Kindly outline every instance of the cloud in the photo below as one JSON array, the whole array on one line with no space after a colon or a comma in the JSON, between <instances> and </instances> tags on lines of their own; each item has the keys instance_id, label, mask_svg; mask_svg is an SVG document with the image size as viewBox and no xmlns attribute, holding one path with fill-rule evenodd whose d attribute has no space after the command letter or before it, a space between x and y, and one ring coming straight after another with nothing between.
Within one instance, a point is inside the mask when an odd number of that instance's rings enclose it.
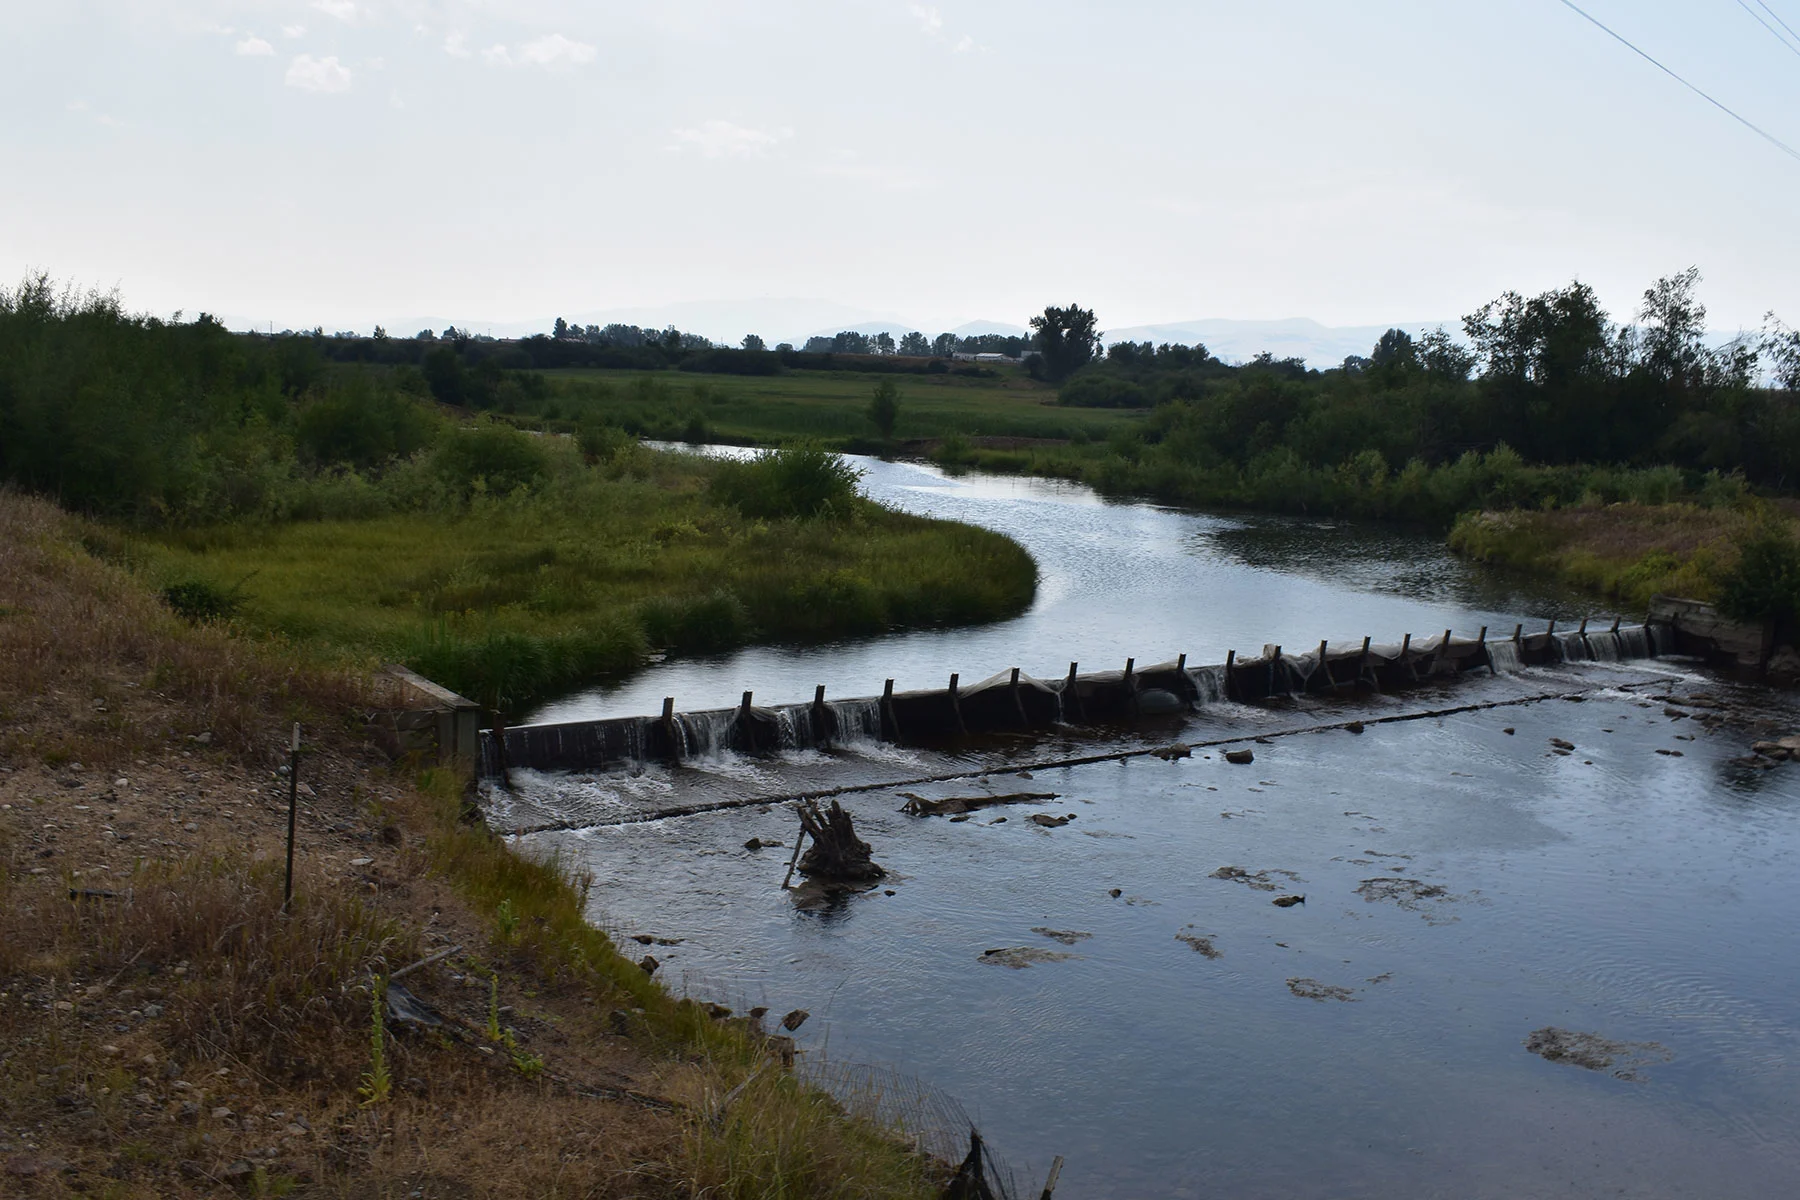
<instances>
[{"instance_id":1,"label":"cloud","mask_svg":"<svg viewBox=\"0 0 1800 1200\"><path fill-rule=\"evenodd\" d=\"M553 33L510 48L503 44L496 44L482 51L483 57L490 65L508 67L536 66L549 70L562 70L582 66L595 61L598 49L593 45L572 40L559 33ZM461 35L454 35L460 49L453 50L446 42L446 52L466 56L466 50L461 50Z\"/></svg>"},{"instance_id":2,"label":"cloud","mask_svg":"<svg viewBox=\"0 0 1800 1200\"><path fill-rule=\"evenodd\" d=\"M281 32L283 36L290 39L299 38L305 34L306 30L304 25L297 24L283 25Z\"/></svg>"},{"instance_id":3,"label":"cloud","mask_svg":"<svg viewBox=\"0 0 1800 1200\"><path fill-rule=\"evenodd\" d=\"M235 44L234 51L237 55L257 57L274 55L274 49L269 42L252 34Z\"/></svg>"},{"instance_id":4,"label":"cloud","mask_svg":"<svg viewBox=\"0 0 1800 1200\"><path fill-rule=\"evenodd\" d=\"M444 52L452 57L465 58L472 56L467 44L467 34L462 32L452 32L446 36L442 46Z\"/></svg>"},{"instance_id":5,"label":"cloud","mask_svg":"<svg viewBox=\"0 0 1800 1200\"><path fill-rule=\"evenodd\" d=\"M969 35L963 35L953 48L953 52L959 54L969 53L980 48Z\"/></svg>"},{"instance_id":6,"label":"cloud","mask_svg":"<svg viewBox=\"0 0 1800 1200\"><path fill-rule=\"evenodd\" d=\"M346 23L355 24L363 14L355 0L313 0L313 8Z\"/></svg>"},{"instance_id":7,"label":"cloud","mask_svg":"<svg viewBox=\"0 0 1800 1200\"><path fill-rule=\"evenodd\" d=\"M526 43L519 48L519 62L551 68L579 66L592 62L597 56L597 50L593 45L571 40L558 33L553 33Z\"/></svg>"},{"instance_id":8,"label":"cloud","mask_svg":"<svg viewBox=\"0 0 1800 1200\"><path fill-rule=\"evenodd\" d=\"M937 37L942 35L944 22L938 8L911 3L907 8L913 17L919 21L923 30L928 36Z\"/></svg>"},{"instance_id":9,"label":"cloud","mask_svg":"<svg viewBox=\"0 0 1800 1200\"><path fill-rule=\"evenodd\" d=\"M694 151L709 159L746 159L763 157L782 142L795 136L791 128L769 131L744 127L725 120L708 120L695 127L672 130L676 142L667 148L672 152Z\"/></svg>"},{"instance_id":10,"label":"cloud","mask_svg":"<svg viewBox=\"0 0 1800 1200\"><path fill-rule=\"evenodd\" d=\"M337 93L349 90L352 83L351 71L341 64L335 55L317 59L309 54L302 54L293 59L286 73L285 80L287 85L301 90L324 93Z\"/></svg>"}]
</instances>

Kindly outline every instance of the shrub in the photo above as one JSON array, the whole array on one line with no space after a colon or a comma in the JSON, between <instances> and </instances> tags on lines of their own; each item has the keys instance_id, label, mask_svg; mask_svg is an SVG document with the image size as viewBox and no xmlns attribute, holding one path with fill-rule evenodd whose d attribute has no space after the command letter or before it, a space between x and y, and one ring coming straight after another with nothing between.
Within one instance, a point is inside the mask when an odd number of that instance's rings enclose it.
<instances>
[{"instance_id":1,"label":"shrub","mask_svg":"<svg viewBox=\"0 0 1800 1200\"><path fill-rule=\"evenodd\" d=\"M730 505L751 518L813 518L846 516L853 510L858 494L857 486L861 473L836 454L814 443L802 443L762 453L749 461L721 463L710 484L710 494L716 501Z\"/></svg>"},{"instance_id":2,"label":"shrub","mask_svg":"<svg viewBox=\"0 0 1800 1200\"><path fill-rule=\"evenodd\" d=\"M227 590L206 580L190 579L171 584L163 588L161 594L165 603L181 617L196 624L211 621L227 620L236 615L241 605L241 584Z\"/></svg>"},{"instance_id":3,"label":"shrub","mask_svg":"<svg viewBox=\"0 0 1800 1200\"><path fill-rule=\"evenodd\" d=\"M522 488L534 488L548 473L548 457L538 440L527 434L500 424L486 423L454 430L443 439L432 456L433 465L441 478L465 495L481 487L491 493L507 494Z\"/></svg>"},{"instance_id":4,"label":"shrub","mask_svg":"<svg viewBox=\"0 0 1800 1200\"><path fill-rule=\"evenodd\" d=\"M1773 524L1764 524L1755 529L1740 541L1739 563L1725 573L1721 581L1719 608L1726 615L1738 620L1753 622L1768 620L1791 622L1800 611L1800 548L1789 529Z\"/></svg>"},{"instance_id":5,"label":"shrub","mask_svg":"<svg viewBox=\"0 0 1800 1200\"><path fill-rule=\"evenodd\" d=\"M754 631L749 612L739 598L729 590L719 589L708 595L677 598L660 597L647 602L640 608L640 619L649 642L663 648L690 653L713 653L742 645L749 641Z\"/></svg>"}]
</instances>

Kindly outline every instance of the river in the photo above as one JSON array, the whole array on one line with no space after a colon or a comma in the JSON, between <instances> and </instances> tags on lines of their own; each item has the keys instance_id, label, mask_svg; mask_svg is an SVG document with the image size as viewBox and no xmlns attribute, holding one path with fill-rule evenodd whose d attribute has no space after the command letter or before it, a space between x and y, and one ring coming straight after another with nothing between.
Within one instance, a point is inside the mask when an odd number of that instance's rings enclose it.
<instances>
[{"instance_id":1,"label":"river","mask_svg":"<svg viewBox=\"0 0 1800 1200\"><path fill-rule=\"evenodd\" d=\"M1015 1167L1021 1192L1034 1195L1054 1154L1067 1158L1058 1197L1761 1196L1786 1192L1800 1175L1800 1009L1791 932L1800 920L1791 867L1800 848L1800 763L1764 772L1740 762L1752 738L1800 727L1789 699L1708 679L1683 663L1567 665L1359 701L1210 706L1159 726L1089 738L1014 738L933 752L875 744L571 777L524 774L517 797L490 797L500 828L570 817L593 828L517 839L594 871L591 915L614 932L681 940L655 949L667 978L708 1000L812 1011L798 1036L810 1071L877 1063L961 1104ZM1217 662L1225 649L1440 631L1580 615L1578 602L1454 560L1428 538L1344 523L1215 516L1100 501L1081 488L869 463L868 491L914 510L975 521L1019 537L1041 562L1040 597L1029 614L989 628L901 635L822 649L754 649L707 662L665 663L628 684L561 702L540 717L653 712L672 693L689 709L734 702L745 687L772 701L874 692L1020 665L1038 674L1174 656ZM746 840L792 841L793 817L773 802L680 818L643 820L674 804L769 797L846 783L866 788L843 798L890 877L885 886L841 904L809 909L780 887L786 856ZM985 809L963 822L902 815L903 793L934 797L1055 792L1056 800ZM1601 1071L1540 1057L1525 1042L1552 1027L1618 1042ZM1198 744L1187 760L1132 756L1066 767L1058 759L1179 739ZM1346 717L1400 718L1477 703L1494 707L1338 729ZM1224 743L1255 749L1251 765L1224 762ZM1047 829L1033 813L1077 818Z\"/></svg>"}]
</instances>

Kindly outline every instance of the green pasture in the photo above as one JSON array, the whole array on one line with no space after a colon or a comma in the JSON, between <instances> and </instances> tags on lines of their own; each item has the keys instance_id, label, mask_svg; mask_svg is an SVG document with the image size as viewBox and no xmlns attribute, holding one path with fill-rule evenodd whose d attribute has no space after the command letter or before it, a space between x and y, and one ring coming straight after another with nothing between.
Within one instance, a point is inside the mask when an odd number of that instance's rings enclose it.
<instances>
[{"instance_id":1,"label":"green pasture","mask_svg":"<svg viewBox=\"0 0 1800 1200\"><path fill-rule=\"evenodd\" d=\"M867 413L874 388L879 381L892 380L899 390L899 413L893 438L901 443L961 437L1105 441L1115 429L1135 427L1142 416L1121 410L1073 409L1056 405L1056 387L1032 380L1017 370L1004 370L993 377L797 372L776 376L743 376L688 373L570 369L544 372L551 392L535 414L551 420L575 421L595 417L644 435L674 439L686 437L743 444L774 444L808 437L840 449L874 441L879 436Z\"/></svg>"}]
</instances>

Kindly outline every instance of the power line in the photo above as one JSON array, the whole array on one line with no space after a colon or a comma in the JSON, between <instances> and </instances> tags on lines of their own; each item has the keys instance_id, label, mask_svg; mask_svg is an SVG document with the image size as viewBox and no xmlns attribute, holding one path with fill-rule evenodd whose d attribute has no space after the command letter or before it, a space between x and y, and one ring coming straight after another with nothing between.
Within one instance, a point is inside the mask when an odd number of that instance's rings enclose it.
<instances>
[{"instance_id":1,"label":"power line","mask_svg":"<svg viewBox=\"0 0 1800 1200\"><path fill-rule=\"evenodd\" d=\"M1790 35L1798 42L1800 42L1800 35L1777 13L1766 3L1762 0L1758 0L1758 4Z\"/></svg>"},{"instance_id":2,"label":"power line","mask_svg":"<svg viewBox=\"0 0 1800 1200\"><path fill-rule=\"evenodd\" d=\"M1740 6L1779 41L1782 46L1800 57L1800 48L1791 43L1781 32L1753 8L1749 4L1746 0L1737 0Z\"/></svg>"},{"instance_id":3,"label":"power line","mask_svg":"<svg viewBox=\"0 0 1800 1200\"><path fill-rule=\"evenodd\" d=\"M1664 73L1767 141L1795 160L1800 162L1800 152L1736 112L1674 71L1584 10L1570 0L1559 0L1563 5L1573 11Z\"/></svg>"}]
</instances>

